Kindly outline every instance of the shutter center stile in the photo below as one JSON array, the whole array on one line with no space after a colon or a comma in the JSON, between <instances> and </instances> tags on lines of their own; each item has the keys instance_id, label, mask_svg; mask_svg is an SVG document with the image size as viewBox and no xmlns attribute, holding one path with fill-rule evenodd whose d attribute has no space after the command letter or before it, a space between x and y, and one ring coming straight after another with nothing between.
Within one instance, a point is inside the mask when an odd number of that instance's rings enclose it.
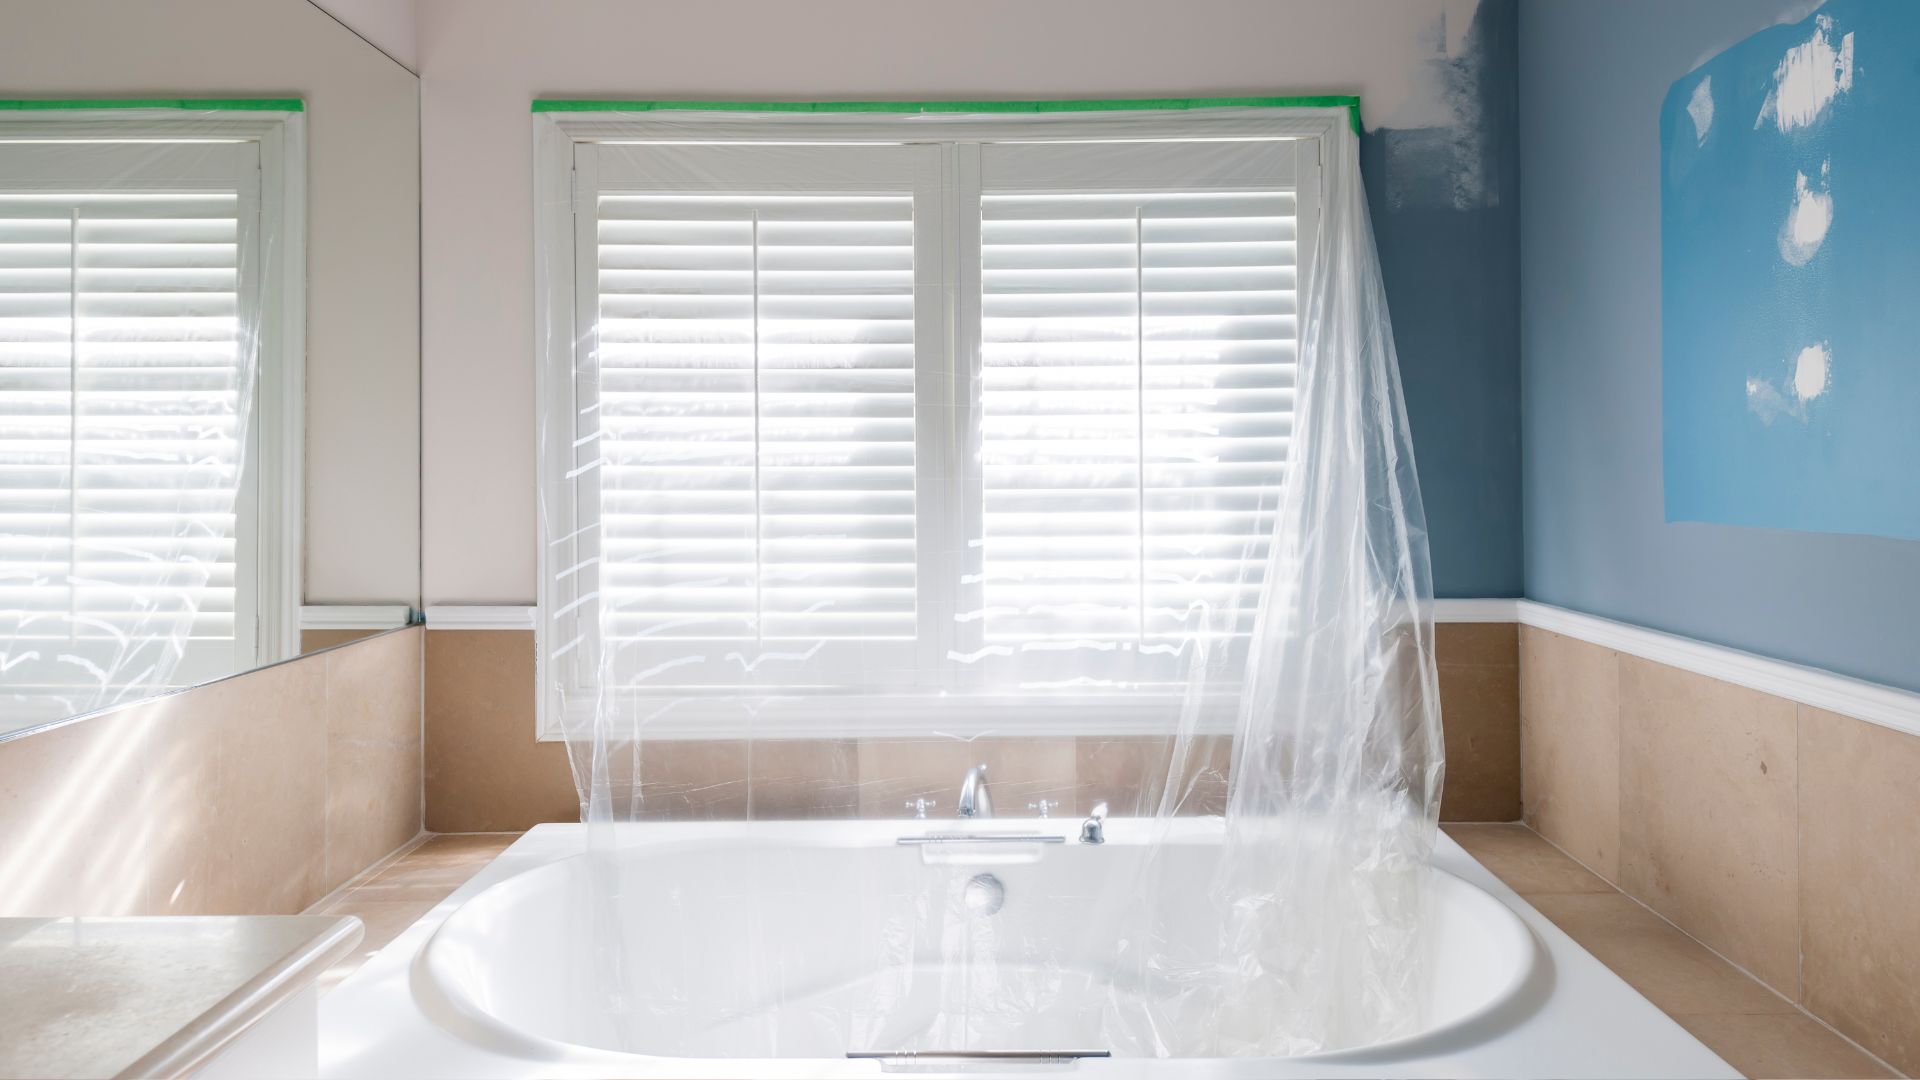
<instances>
[{"instance_id":1,"label":"shutter center stile","mask_svg":"<svg viewBox=\"0 0 1920 1080\"><path fill-rule=\"evenodd\" d=\"M1144 310L1145 305L1143 208L1136 204L1134 211L1134 307L1136 458L1136 627L1136 645L1145 645L1147 630L1147 498L1146 485L1147 463L1145 387L1146 378L1145 359Z\"/></svg>"},{"instance_id":2,"label":"shutter center stile","mask_svg":"<svg viewBox=\"0 0 1920 1080\"><path fill-rule=\"evenodd\" d=\"M750 239L751 275L750 285L752 354L751 359L753 444L752 450L753 546L752 570L754 583L753 630L756 647L763 644L765 619L764 602L764 495L762 485L761 328L760 262L760 211L751 210L751 235Z\"/></svg>"},{"instance_id":3,"label":"shutter center stile","mask_svg":"<svg viewBox=\"0 0 1920 1080\"><path fill-rule=\"evenodd\" d=\"M67 299L68 303L68 386L67 523L67 602L65 616L70 644L77 640L79 629L78 591L79 565L79 452L78 448L80 383L79 374L79 239L80 207L70 210L67 247L68 275Z\"/></svg>"}]
</instances>

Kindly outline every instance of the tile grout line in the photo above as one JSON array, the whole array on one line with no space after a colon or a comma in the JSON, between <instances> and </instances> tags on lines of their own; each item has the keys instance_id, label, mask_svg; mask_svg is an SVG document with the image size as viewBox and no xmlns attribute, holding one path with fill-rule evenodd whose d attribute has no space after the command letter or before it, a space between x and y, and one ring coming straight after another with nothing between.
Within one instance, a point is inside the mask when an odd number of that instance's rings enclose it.
<instances>
[{"instance_id":1,"label":"tile grout line","mask_svg":"<svg viewBox=\"0 0 1920 1080\"><path fill-rule=\"evenodd\" d=\"M1801 729L1803 711L1807 707L1802 703L1794 702L1793 758L1795 766L1794 815L1795 841L1794 847L1796 936L1796 988L1798 1000L1804 1001L1806 996L1805 960L1806 926L1804 843L1802 790Z\"/></svg>"},{"instance_id":2,"label":"tile grout line","mask_svg":"<svg viewBox=\"0 0 1920 1080\"><path fill-rule=\"evenodd\" d=\"M321 715L319 719L323 744L322 755L321 850L323 880L331 880L334 856L332 839L333 817L331 812L334 795L332 780L334 747L332 716L332 699L334 659L330 653L322 653L319 657L321 680ZM328 901L334 892L330 892L307 910L311 910ZM344 888L349 882L342 882L334 891Z\"/></svg>"},{"instance_id":3,"label":"tile grout line","mask_svg":"<svg viewBox=\"0 0 1920 1080\"><path fill-rule=\"evenodd\" d=\"M1521 826L1563 855L1607 884L1614 892L1645 910L1767 991L1773 993L1799 1014L1811 1020L1855 1049L1896 1077L1906 1078L1907 1075L1844 1033L1835 1028L1823 1018L1811 1012L1715 949L1636 897L1629 893L1550 839L1523 822ZM1771 1015L1775 1014L1731 1012L1706 1012L1668 1013L1662 1008L1663 1013L1677 1020L1678 1016L1755 1015Z\"/></svg>"}]
</instances>

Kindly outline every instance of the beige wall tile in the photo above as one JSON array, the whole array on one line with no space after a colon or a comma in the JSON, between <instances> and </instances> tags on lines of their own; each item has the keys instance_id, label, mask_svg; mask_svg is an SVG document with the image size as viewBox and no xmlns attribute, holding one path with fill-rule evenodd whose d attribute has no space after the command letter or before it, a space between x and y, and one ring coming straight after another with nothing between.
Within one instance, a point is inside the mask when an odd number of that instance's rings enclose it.
<instances>
[{"instance_id":1,"label":"beige wall tile","mask_svg":"<svg viewBox=\"0 0 1920 1080\"><path fill-rule=\"evenodd\" d=\"M750 772L752 743L743 740L681 741L658 741L644 743L640 756L642 795L639 810L643 818L666 820L741 820L751 817Z\"/></svg>"},{"instance_id":2,"label":"beige wall tile","mask_svg":"<svg viewBox=\"0 0 1920 1080\"><path fill-rule=\"evenodd\" d=\"M1438 670L1446 759L1446 767L1441 808L1441 821L1515 822L1521 818L1521 745L1519 719L1519 671L1517 663L1495 664L1440 663Z\"/></svg>"},{"instance_id":3,"label":"beige wall tile","mask_svg":"<svg viewBox=\"0 0 1920 1080\"><path fill-rule=\"evenodd\" d=\"M1687 1030L1751 1080L1858 1080L1896 1075L1812 1018L1802 1015L1721 1015L1682 1015L1674 1018Z\"/></svg>"},{"instance_id":4,"label":"beige wall tile","mask_svg":"<svg viewBox=\"0 0 1920 1080\"><path fill-rule=\"evenodd\" d=\"M307 629L300 632L300 649L302 654L323 650L385 632L379 629Z\"/></svg>"},{"instance_id":5,"label":"beige wall tile","mask_svg":"<svg viewBox=\"0 0 1920 1080\"><path fill-rule=\"evenodd\" d=\"M1171 738L1145 736L1137 737L1084 737L1077 740L1075 775L1078 801L1064 809L1085 816L1098 802L1107 802L1114 816L1144 816L1158 814L1164 795L1176 814L1185 815L1223 814L1226 809L1233 743L1230 736L1198 736L1187 755L1185 766L1172 791L1166 793L1173 745Z\"/></svg>"},{"instance_id":6,"label":"beige wall tile","mask_svg":"<svg viewBox=\"0 0 1920 1080\"><path fill-rule=\"evenodd\" d=\"M520 831L544 821L579 821L579 803L564 745L538 742L535 737L534 632L523 630L429 630L425 632L425 764L427 829L438 833Z\"/></svg>"},{"instance_id":7,"label":"beige wall tile","mask_svg":"<svg viewBox=\"0 0 1920 1080\"><path fill-rule=\"evenodd\" d=\"M175 836L161 847L179 853L154 881L147 910L168 914L295 914L325 895L326 800L325 666L297 660L170 698L149 734L149 747L167 747L167 763L156 753L155 765L164 781L151 811ZM215 768L210 778L202 771L210 760Z\"/></svg>"},{"instance_id":8,"label":"beige wall tile","mask_svg":"<svg viewBox=\"0 0 1920 1080\"><path fill-rule=\"evenodd\" d=\"M1617 881L1620 819L1619 758L1619 656L1610 650L1536 628L1520 628L1520 689L1523 809L1525 823L1604 877Z\"/></svg>"},{"instance_id":9,"label":"beige wall tile","mask_svg":"<svg viewBox=\"0 0 1920 1080\"><path fill-rule=\"evenodd\" d=\"M853 818L859 814L859 760L856 740L760 740L749 744L749 815L756 819L825 818Z\"/></svg>"},{"instance_id":10,"label":"beige wall tile","mask_svg":"<svg viewBox=\"0 0 1920 1080\"><path fill-rule=\"evenodd\" d=\"M391 632L326 654L327 806L326 884L329 891L418 835L423 826L422 679L423 628L413 627Z\"/></svg>"},{"instance_id":11,"label":"beige wall tile","mask_svg":"<svg viewBox=\"0 0 1920 1080\"><path fill-rule=\"evenodd\" d=\"M1754 980L1629 897L1610 890L1605 893L1558 893L1530 895L1528 902L1634 988L1667 1013L1794 1013L1794 1005Z\"/></svg>"},{"instance_id":12,"label":"beige wall tile","mask_svg":"<svg viewBox=\"0 0 1920 1080\"><path fill-rule=\"evenodd\" d=\"M1620 688L1620 887L1783 994L1799 997L1798 866L1796 851L1796 705L1778 698L1635 657L1622 657Z\"/></svg>"},{"instance_id":13,"label":"beige wall tile","mask_svg":"<svg viewBox=\"0 0 1920 1080\"><path fill-rule=\"evenodd\" d=\"M151 769L144 720L151 705L126 709L0 742L0 915L129 914L143 910L149 891L149 862L154 856L153 833L161 824L144 811L150 803L149 784L167 783Z\"/></svg>"},{"instance_id":14,"label":"beige wall tile","mask_svg":"<svg viewBox=\"0 0 1920 1080\"><path fill-rule=\"evenodd\" d=\"M1799 841L1804 1003L1808 1009L1910 1075L1920 1074L1920 738L1802 705L1799 735Z\"/></svg>"},{"instance_id":15,"label":"beige wall tile","mask_svg":"<svg viewBox=\"0 0 1920 1080\"><path fill-rule=\"evenodd\" d=\"M1519 626L1515 623L1436 623L1436 662L1442 665L1464 665L1517 667L1519 660Z\"/></svg>"},{"instance_id":16,"label":"beige wall tile","mask_svg":"<svg viewBox=\"0 0 1920 1080\"><path fill-rule=\"evenodd\" d=\"M1050 812L1063 817L1073 814L1079 797L1076 787L1076 741L1071 738L1006 738L964 740L929 738L860 740L860 816L884 818L906 815L905 802L922 797L937 801L929 817L950 817L955 813L958 793L965 774L974 764L987 763L989 785L997 813L1012 816L1030 815L1029 805L1043 799L1061 804Z\"/></svg>"}]
</instances>

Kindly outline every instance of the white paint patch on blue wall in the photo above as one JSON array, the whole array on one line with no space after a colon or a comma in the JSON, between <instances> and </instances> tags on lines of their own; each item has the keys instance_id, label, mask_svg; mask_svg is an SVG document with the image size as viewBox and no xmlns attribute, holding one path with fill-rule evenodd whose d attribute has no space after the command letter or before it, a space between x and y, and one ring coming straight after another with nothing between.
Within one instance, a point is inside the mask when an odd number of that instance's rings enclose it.
<instances>
[{"instance_id":1,"label":"white paint patch on blue wall","mask_svg":"<svg viewBox=\"0 0 1920 1080\"><path fill-rule=\"evenodd\" d=\"M1815 123L1838 96L1851 88L1853 82L1854 36L1852 32L1836 35L1834 20L1828 15L1816 15L1811 38L1788 50L1775 69L1773 84L1755 121L1756 129L1771 119L1783 134Z\"/></svg>"},{"instance_id":2,"label":"white paint patch on blue wall","mask_svg":"<svg viewBox=\"0 0 1920 1080\"><path fill-rule=\"evenodd\" d=\"M1920 539L1920 304L1920 214L1911 195L1913 175L1920 174L1920 70L1910 60L1920 49L1920 4L1832 0L1803 22L1764 30L1726 50L1671 86L1661 116L1662 455L1666 519ZM1701 126L1697 104L1705 93L1723 122ZM1724 122L1726 116L1755 116L1752 127Z\"/></svg>"},{"instance_id":3,"label":"white paint patch on blue wall","mask_svg":"<svg viewBox=\"0 0 1920 1080\"><path fill-rule=\"evenodd\" d=\"M1817 179L1811 182L1805 173L1796 171L1794 192L1789 210L1779 232L1778 245L1782 259L1794 266L1805 266L1818 251L1832 225L1834 209L1833 200L1829 190L1831 161L1822 162Z\"/></svg>"},{"instance_id":4,"label":"white paint patch on blue wall","mask_svg":"<svg viewBox=\"0 0 1920 1080\"><path fill-rule=\"evenodd\" d=\"M1382 119L1379 132L1385 148L1385 191L1388 210L1429 209L1464 211L1499 206L1502 191L1494 170L1496 118L1487 115L1485 87L1489 61L1481 41L1471 30L1480 10L1480 0L1450 0L1435 9L1432 21L1419 39L1427 53L1415 67L1415 82L1420 88L1399 111Z\"/></svg>"},{"instance_id":5,"label":"white paint patch on blue wall","mask_svg":"<svg viewBox=\"0 0 1920 1080\"><path fill-rule=\"evenodd\" d=\"M1687 107L1687 111L1694 124L1697 142L1703 145L1711 128L1714 116L1714 104L1712 94L1712 81L1710 75L1701 78L1691 95Z\"/></svg>"},{"instance_id":6,"label":"white paint patch on blue wall","mask_svg":"<svg viewBox=\"0 0 1920 1080\"><path fill-rule=\"evenodd\" d=\"M1767 426L1784 413L1805 424L1810 419L1809 404L1827 391L1831 377L1832 357L1828 343L1820 342L1802 348L1786 362L1774 366L1785 369L1773 377L1755 375L1746 381L1747 408Z\"/></svg>"}]
</instances>

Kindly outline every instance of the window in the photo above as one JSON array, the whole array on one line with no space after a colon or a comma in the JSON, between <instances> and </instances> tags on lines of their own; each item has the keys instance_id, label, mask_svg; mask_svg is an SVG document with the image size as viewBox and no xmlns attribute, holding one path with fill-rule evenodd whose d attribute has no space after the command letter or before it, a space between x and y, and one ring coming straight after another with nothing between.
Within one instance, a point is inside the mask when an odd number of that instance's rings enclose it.
<instances>
[{"instance_id":1,"label":"window","mask_svg":"<svg viewBox=\"0 0 1920 1080\"><path fill-rule=\"evenodd\" d=\"M543 710L617 694L664 737L797 727L815 731L958 730L989 716L1029 731L1094 721L1105 731L1152 730L1186 684L1193 640L1204 628L1230 649L1251 631L1291 434L1300 288L1310 257L1318 158L1311 127L1250 121L854 121L661 124L566 121L547 150L542 283L550 348L544 373Z\"/></svg>"},{"instance_id":2,"label":"window","mask_svg":"<svg viewBox=\"0 0 1920 1080\"><path fill-rule=\"evenodd\" d=\"M9 645L9 692L45 696L48 715L116 700L117 691L143 692L219 677L286 653L297 611L293 539L298 503L261 496L260 472L297 463L297 349L298 279L280 280L299 257L267 244L285 232L286 134L280 121L169 121L93 117L25 119L0 125L0 576L0 642ZM178 661L123 660L155 637L178 644Z\"/></svg>"}]
</instances>

